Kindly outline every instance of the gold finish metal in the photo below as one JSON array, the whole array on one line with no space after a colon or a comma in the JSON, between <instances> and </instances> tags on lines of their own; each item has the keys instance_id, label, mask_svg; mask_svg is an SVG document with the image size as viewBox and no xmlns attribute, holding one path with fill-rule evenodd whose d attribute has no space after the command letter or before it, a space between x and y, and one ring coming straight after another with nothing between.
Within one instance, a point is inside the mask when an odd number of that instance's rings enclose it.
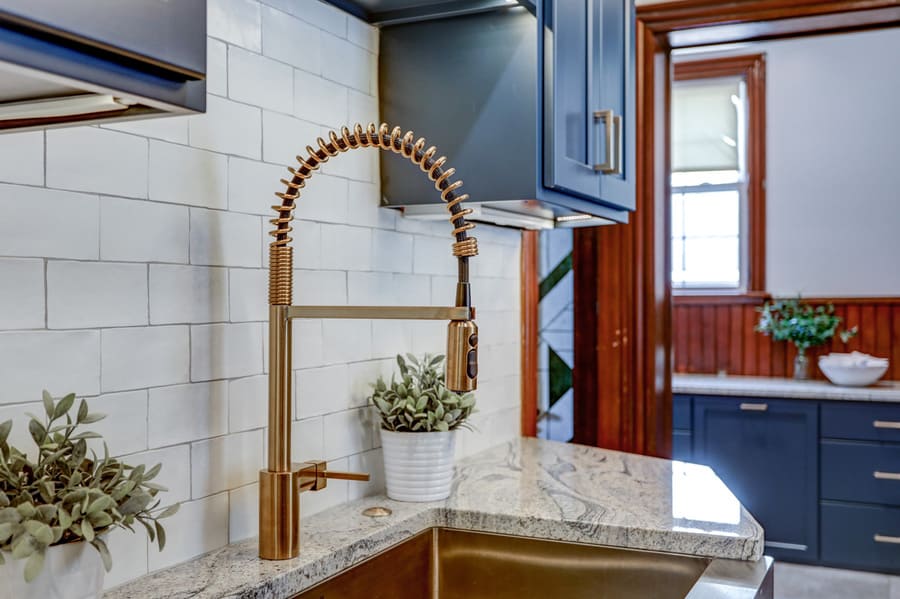
<instances>
[{"instance_id":1,"label":"gold finish metal","mask_svg":"<svg viewBox=\"0 0 900 599\"><path fill-rule=\"evenodd\" d=\"M477 597L496 599L543 599L550 597L577 599L612 597L619 599L684 599L709 565L710 559L675 555L439 528L425 531L298 595L295 599L319 599L323 597L340 597L344 599L406 598L427 599L471 599Z\"/></svg>"},{"instance_id":2,"label":"gold finish metal","mask_svg":"<svg viewBox=\"0 0 900 599\"><path fill-rule=\"evenodd\" d=\"M295 319L386 319L397 320L401 319L424 320L468 320L474 317L474 309L469 307L396 306L290 306L288 312L288 318Z\"/></svg>"},{"instance_id":3,"label":"gold finish metal","mask_svg":"<svg viewBox=\"0 0 900 599\"><path fill-rule=\"evenodd\" d=\"M621 116L614 115L614 111L610 109L595 111L593 115L595 122L603 121L605 128L604 142L606 162L592 165L594 170L606 174L622 174L621 158L622 152L622 129Z\"/></svg>"},{"instance_id":4,"label":"gold finish metal","mask_svg":"<svg viewBox=\"0 0 900 599\"><path fill-rule=\"evenodd\" d=\"M363 510L362 515L373 518L377 518L386 517L392 515L392 511L388 508L379 506L375 506Z\"/></svg>"},{"instance_id":5,"label":"gold finish metal","mask_svg":"<svg viewBox=\"0 0 900 599\"><path fill-rule=\"evenodd\" d=\"M875 479L886 480L900 481L900 473L892 472L874 471L873 476Z\"/></svg>"},{"instance_id":6,"label":"gold finish metal","mask_svg":"<svg viewBox=\"0 0 900 599\"><path fill-rule=\"evenodd\" d=\"M876 420L872 422L874 428L887 429L891 429L895 430L900 429L900 422L894 421L886 421Z\"/></svg>"},{"instance_id":7,"label":"gold finish metal","mask_svg":"<svg viewBox=\"0 0 900 599\"><path fill-rule=\"evenodd\" d=\"M299 168L288 168L291 178L282 180L286 191L275 193L282 203L272 207L278 216L270 221L274 227L269 252L269 405L268 468L260 472L259 526L260 531L259 552L264 559L288 559L299 555L300 492L325 489L328 478L363 482L369 479L367 474L328 471L325 461L291 463L292 392L291 387L292 318L363 318L449 320L447 386L454 391L469 391L475 389L477 370L477 328L474 323L475 311L470 302L468 258L477 255L477 240L467 234L475 225L465 220L472 210L460 206L469 196L459 192L463 181L452 181L456 169L445 167L446 157L435 158L437 151L433 146L427 148L424 138L415 139L413 132L370 123L365 129L359 124L317 139L317 148L306 146L307 156L297 156ZM308 179L329 159L350 149L374 147L402 155L420 168L434 184L450 215L454 239L452 254L457 257L459 270L455 307L292 306L293 251L290 236L296 202Z\"/></svg>"},{"instance_id":8,"label":"gold finish metal","mask_svg":"<svg viewBox=\"0 0 900 599\"><path fill-rule=\"evenodd\" d=\"M745 411L753 411L762 412L767 411L768 407L768 403L749 403L745 402L740 404L740 410Z\"/></svg>"},{"instance_id":9,"label":"gold finish metal","mask_svg":"<svg viewBox=\"0 0 900 599\"><path fill-rule=\"evenodd\" d=\"M874 541L878 543L893 544L900 544L900 537L896 536L882 535L876 533L873 538Z\"/></svg>"}]
</instances>

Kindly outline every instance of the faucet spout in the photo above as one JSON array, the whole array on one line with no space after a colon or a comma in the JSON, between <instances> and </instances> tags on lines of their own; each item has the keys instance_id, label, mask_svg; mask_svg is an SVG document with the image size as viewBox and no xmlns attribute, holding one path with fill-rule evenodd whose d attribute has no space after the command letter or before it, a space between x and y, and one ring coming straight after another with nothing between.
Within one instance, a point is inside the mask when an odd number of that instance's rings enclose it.
<instances>
[{"instance_id":1,"label":"faucet spout","mask_svg":"<svg viewBox=\"0 0 900 599\"><path fill-rule=\"evenodd\" d=\"M346 127L317 140L318 150L307 145L308 156L297 158L299 169L289 168L291 179L281 179L287 190L276 194L283 203L273 207L277 214L272 222L269 268L269 340L268 467L260 472L259 528L259 555L265 559L291 559L299 554L300 493L324 489L328 478L360 481L369 479L367 474L328 472L325 461L291 462L292 394L292 318L371 318L448 320L446 384L451 391L468 392L477 388L477 327L471 300L468 259L477 255L477 240L467 234L475 225L464 218L473 211L460 205L469 195L458 192L463 181L451 181L456 169L444 168L446 157L435 158L437 151L434 146L426 148L425 138L415 139L413 132L371 123L365 129L357 123L352 131ZM448 210L454 239L451 249L458 262L458 282L454 307L292 306L292 269L291 224L297 200L305 183L322 164L343 152L368 146L402 155L420 168L434 184Z\"/></svg>"}]
</instances>

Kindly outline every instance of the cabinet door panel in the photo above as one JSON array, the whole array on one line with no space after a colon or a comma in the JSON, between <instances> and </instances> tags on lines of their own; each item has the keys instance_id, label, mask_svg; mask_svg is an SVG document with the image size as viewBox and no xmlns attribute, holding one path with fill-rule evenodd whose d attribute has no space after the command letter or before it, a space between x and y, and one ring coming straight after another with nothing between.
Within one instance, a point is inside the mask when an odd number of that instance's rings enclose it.
<instances>
[{"instance_id":1,"label":"cabinet door panel","mask_svg":"<svg viewBox=\"0 0 900 599\"><path fill-rule=\"evenodd\" d=\"M900 445L828 440L823 440L820 445L821 451L821 499L875 503L900 506Z\"/></svg>"},{"instance_id":2,"label":"cabinet door panel","mask_svg":"<svg viewBox=\"0 0 900 599\"><path fill-rule=\"evenodd\" d=\"M817 559L818 530L817 503L818 450L817 443L818 405L812 402L706 397L695 397L694 402L694 460L711 466L725 483L765 529L766 553L780 559L808 561Z\"/></svg>"},{"instance_id":3,"label":"cabinet door panel","mask_svg":"<svg viewBox=\"0 0 900 599\"><path fill-rule=\"evenodd\" d=\"M869 505L831 502L822 502L822 562L827 565L848 568L872 570L895 574L900 572L900 509Z\"/></svg>"},{"instance_id":4,"label":"cabinet door panel","mask_svg":"<svg viewBox=\"0 0 900 599\"><path fill-rule=\"evenodd\" d=\"M596 200L599 192L599 175L593 169L590 162L592 158L591 143L593 136L590 108L591 96L589 73L594 61L590 51L594 31L590 0L547 0L541 12L544 38L545 118L544 151L545 180L550 187Z\"/></svg>"}]
</instances>

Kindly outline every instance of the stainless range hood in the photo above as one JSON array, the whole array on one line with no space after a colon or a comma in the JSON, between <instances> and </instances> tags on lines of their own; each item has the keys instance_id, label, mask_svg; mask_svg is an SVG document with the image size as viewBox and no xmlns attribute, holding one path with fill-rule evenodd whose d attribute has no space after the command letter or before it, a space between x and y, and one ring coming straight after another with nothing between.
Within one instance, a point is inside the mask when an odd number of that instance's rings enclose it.
<instances>
[{"instance_id":1,"label":"stainless range hood","mask_svg":"<svg viewBox=\"0 0 900 599\"><path fill-rule=\"evenodd\" d=\"M206 0L3 0L0 4L0 131L56 126L65 124L141 118L160 114L201 112L205 110L206 32Z\"/></svg>"}]
</instances>

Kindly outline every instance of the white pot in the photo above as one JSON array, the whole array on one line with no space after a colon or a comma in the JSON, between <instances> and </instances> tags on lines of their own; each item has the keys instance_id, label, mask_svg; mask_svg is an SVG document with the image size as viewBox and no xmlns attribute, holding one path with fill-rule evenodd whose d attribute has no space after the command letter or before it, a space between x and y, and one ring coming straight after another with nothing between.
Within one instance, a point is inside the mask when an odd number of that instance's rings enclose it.
<instances>
[{"instance_id":1,"label":"white pot","mask_svg":"<svg viewBox=\"0 0 900 599\"><path fill-rule=\"evenodd\" d=\"M455 432L394 432L381 429L381 435L387 492L389 498L400 501L417 502L436 501L446 499L450 493L454 472Z\"/></svg>"},{"instance_id":2,"label":"white pot","mask_svg":"<svg viewBox=\"0 0 900 599\"><path fill-rule=\"evenodd\" d=\"M0 599L101 599L105 572L99 552L87 542L77 542L49 547L46 552L43 567L39 575L30 583L25 582L24 569L27 559L13 560L10 554L4 553L5 562L0 568Z\"/></svg>"}]
</instances>

